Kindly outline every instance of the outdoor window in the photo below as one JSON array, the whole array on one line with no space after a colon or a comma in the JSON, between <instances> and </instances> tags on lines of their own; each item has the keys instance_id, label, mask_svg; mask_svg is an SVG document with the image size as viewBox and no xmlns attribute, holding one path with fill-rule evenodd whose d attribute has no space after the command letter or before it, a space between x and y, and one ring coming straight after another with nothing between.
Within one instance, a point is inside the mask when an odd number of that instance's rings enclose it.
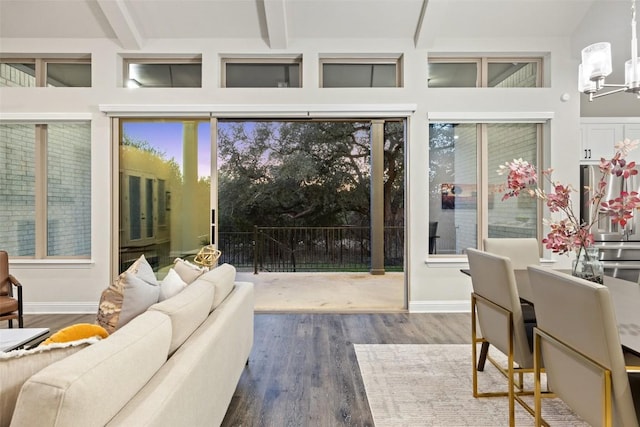
<instances>
[{"instance_id":1,"label":"outdoor window","mask_svg":"<svg viewBox=\"0 0 640 427\"><path fill-rule=\"evenodd\" d=\"M0 124L0 196L4 202L0 206L0 241L11 256L40 258L53 257L89 257L91 253L91 155L90 122L57 122L46 124Z\"/></svg>"},{"instance_id":2,"label":"outdoor window","mask_svg":"<svg viewBox=\"0 0 640 427\"><path fill-rule=\"evenodd\" d=\"M533 123L430 123L429 157L429 223L437 223L437 248L431 253L444 254L463 254L467 247L477 248L484 237L510 238L515 237L538 237L539 217L537 199L523 197L501 201L502 194L496 188L505 182L505 177L496 173L500 165L515 158L523 158L536 165L540 143L541 125Z\"/></svg>"},{"instance_id":3,"label":"outdoor window","mask_svg":"<svg viewBox=\"0 0 640 427\"><path fill-rule=\"evenodd\" d=\"M21 59L0 59L0 87L91 87L91 58L23 58Z\"/></svg>"},{"instance_id":4,"label":"outdoor window","mask_svg":"<svg viewBox=\"0 0 640 427\"><path fill-rule=\"evenodd\" d=\"M239 58L227 58L223 59L223 79L222 86L229 88L255 88L259 87L296 88L301 88L301 57L291 58L292 59L272 58L261 58L257 59Z\"/></svg>"},{"instance_id":5,"label":"outdoor window","mask_svg":"<svg viewBox=\"0 0 640 427\"><path fill-rule=\"evenodd\" d=\"M399 67L400 61L396 58L391 59L368 59L356 60L334 59L321 59L321 86L325 88L366 87L401 87Z\"/></svg>"},{"instance_id":6,"label":"outdoor window","mask_svg":"<svg viewBox=\"0 0 640 427\"><path fill-rule=\"evenodd\" d=\"M477 87L511 87L515 88L536 87L542 87L542 58L492 58L482 57L480 58L430 58L428 70L428 86L434 88Z\"/></svg>"},{"instance_id":7,"label":"outdoor window","mask_svg":"<svg viewBox=\"0 0 640 427\"><path fill-rule=\"evenodd\" d=\"M202 87L202 70L201 57L194 58L152 59L134 59L130 58L124 60L124 86L132 88L198 88Z\"/></svg>"}]
</instances>

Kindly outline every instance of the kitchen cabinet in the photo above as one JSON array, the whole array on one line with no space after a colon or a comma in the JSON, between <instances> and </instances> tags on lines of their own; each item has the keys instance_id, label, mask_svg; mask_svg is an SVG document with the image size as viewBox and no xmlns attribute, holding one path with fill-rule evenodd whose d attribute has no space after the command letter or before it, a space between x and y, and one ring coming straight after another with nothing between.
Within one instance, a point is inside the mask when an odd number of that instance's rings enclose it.
<instances>
[{"instance_id":1,"label":"kitchen cabinet","mask_svg":"<svg viewBox=\"0 0 640 427\"><path fill-rule=\"evenodd\" d=\"M599 163L601 158L609 159L614 155L614 144L627 138L632 140L636 139L640 139L640 123L618 123L610 122L600 123L590 122L581 124L581 163L588 164ZM640 165L640 146L629 154L628 160L633 160Z\"/></svg>"}]
</instances>

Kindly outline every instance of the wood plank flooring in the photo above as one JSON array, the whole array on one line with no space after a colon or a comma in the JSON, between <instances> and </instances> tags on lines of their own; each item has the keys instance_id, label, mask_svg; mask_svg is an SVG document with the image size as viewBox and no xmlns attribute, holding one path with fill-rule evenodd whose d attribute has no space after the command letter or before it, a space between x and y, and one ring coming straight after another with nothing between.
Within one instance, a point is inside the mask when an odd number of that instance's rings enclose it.
<instances>
[{"instance_id":1,"label":"wood plank flooring","mask_svg":"<svg viewBox=\"0 0 640 427\"><path fill-rule=\"evenodd\" d=\"M256 314L254 344L249 363L242 375L223 423L224 427L343 426L374 426L353 347L353 343L366 344L409 344L446 343L457 344L470 342L470 314L383 314ZM95 314L80 315L25 315L25 327L48 327L54 332L67 325L84 322L95 323ZM6 327L7 322L1 322L0 327Z\"/></svg>"},{"instance_id":2,"label":"wood plank flooring","mask_svg":"<svg viewBox=\"0 0 640 427\"><path fill-rule=\"evenodd\" d=\"M254 345L249 364L241 378L222 426L374 426L353 347L353 343L370 344L470 343L470 314L259 314L256 315Z\"/></svg>"}]
</instances>

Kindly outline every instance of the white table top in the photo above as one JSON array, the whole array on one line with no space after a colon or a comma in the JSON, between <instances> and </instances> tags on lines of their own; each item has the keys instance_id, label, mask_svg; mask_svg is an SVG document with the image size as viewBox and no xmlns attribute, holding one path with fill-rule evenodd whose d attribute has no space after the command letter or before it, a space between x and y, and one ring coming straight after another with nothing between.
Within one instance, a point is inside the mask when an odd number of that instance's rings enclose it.
<instances>
[{"instance_id":1,"label":"white table top","mask_svg":"<svg viewBox=\"0 0 640 427\"><path fill-rule=\"evenodd\" d=\"M20 347L33 341L49 333L49 328L9 328L5 329L0 329L0 352L7 352Z\"/></svg>"}]
</instances>

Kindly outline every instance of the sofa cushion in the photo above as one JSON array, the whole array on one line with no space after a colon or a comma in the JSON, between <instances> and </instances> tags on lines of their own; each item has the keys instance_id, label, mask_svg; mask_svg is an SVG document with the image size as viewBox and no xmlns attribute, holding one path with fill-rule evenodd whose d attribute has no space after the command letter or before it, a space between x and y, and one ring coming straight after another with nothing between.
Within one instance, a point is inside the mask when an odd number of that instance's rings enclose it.
<instances>
[{"instance_id":1,"label":"sofa cushion","mask_svg":"<svg viewBox=\"0 0 640 427\"><path fill-rule=\"evenodd\" d=\"M174 261L174 269L182 279L188 284L190 284L204 273L208 271L208 267L201 267L194 264L186 260L177 257Z\"/></svg>"},{"instance_id":2,"label":"sofa cushion","mask_svg":"<svg viewBox=\"0 0 640 427\"><path fill-rule=\"evenodd\" d=\"M136 316L145 311L148 307L157 302L159 298L160 288L151 267L143 255L134 262L126 271L119 275L110 287L104 290L101 296L97 318L97 323L106 329L110 334L127 323Z\"/></svg>"},{"instance_id":3,"label":"sofa cushion","mask_svg":"<svg viewBox=\"0 0 640 427\"><path fill-rule=\"evenodd\" d=\"M198 278L194 283L202 281L210 283L214 285L215 291L210 309L212 312L229 294L234 286L236 271L232 265L225 263L209 271Z\"/></svg>"},{"instance_id":4,"label":"sofa cushion","mask_svg":"<svg viewBox=\"0 0 640 427\"><path fill-rule=\"evenodd\" d=\"M151 311L159 311L167 315L171 318L172 330L172 337L169 352L171 354L179 347L208 316L211 304L214 297L215 287L210 283L204 281L196 283L196 281L178 294L166 300L153 305L148 309Z\"/></svg>"},{"instance_id":5,"label":"sofa cushion","mask_svg":"<svg viewBox=\"0 0 640 427\"><path fill-rule=\"evenodd\" d=\"M171 322L168 316L156 311L149 311L140 315L106 339L49 366L32 376L23 386L17 401L11 426L57 425L62 426L101 426L106 424L149 380L166 361L171 338ZM37 410L34 410L34 402L37 402Z\"/></svg>"},{"instance_id":6,"label":"sofa cushion","mask_svg":"<svg viewBox=\"0 0 640 427\"><path fill-rule=\"evenodd\" d=\"M4 353L0 352L0 427L9 426L20 389L26 380L45 367L99 341L97 337L70 342L53 344L39 347L29 350L16 350Z\"/></svg>"}]
</instances>

